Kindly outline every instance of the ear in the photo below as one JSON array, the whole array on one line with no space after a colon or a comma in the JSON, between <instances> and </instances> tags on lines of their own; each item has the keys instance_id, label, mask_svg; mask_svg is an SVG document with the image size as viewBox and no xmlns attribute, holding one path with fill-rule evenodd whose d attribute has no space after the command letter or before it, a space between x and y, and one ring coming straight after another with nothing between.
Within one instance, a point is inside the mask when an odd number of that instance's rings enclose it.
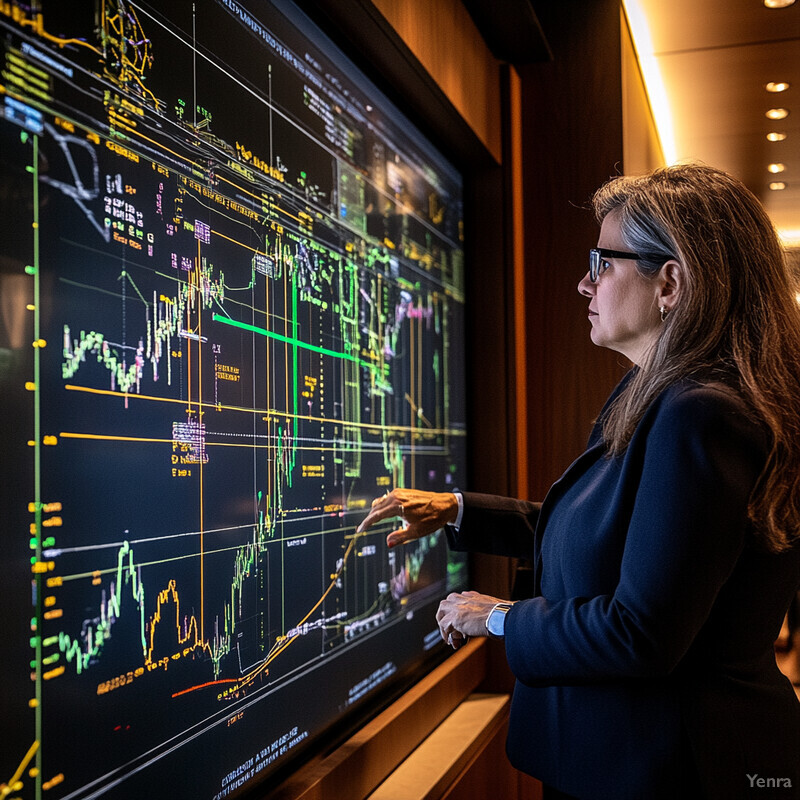
<instances>
[{"instance_id":1,"label":"ear","mask_svg":"<svg viewBox=\"0 0 800 800\"><path fill-rule=\"evenodd\" d=\"M657 292L657 307L665 307L668 311L673 309L679 300L683 283L684 274L682 265L677 260L669 260L663 265L658 279Z\"/></svg>"}]
</instances>

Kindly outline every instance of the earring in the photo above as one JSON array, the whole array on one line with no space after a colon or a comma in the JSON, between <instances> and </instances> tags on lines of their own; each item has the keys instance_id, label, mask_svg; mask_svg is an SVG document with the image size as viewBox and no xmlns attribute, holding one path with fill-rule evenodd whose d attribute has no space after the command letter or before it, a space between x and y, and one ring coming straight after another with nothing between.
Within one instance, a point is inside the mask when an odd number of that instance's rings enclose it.
<instances>
[{"instance_id":1,"label":"earring","mask_svg":"<svg viewBox=\"0 0 800 800\"><path fill-rule=\"evenodd\" d=\"M668 310L666 306L663 305L659 307L659 310L662 322L665 321L668 314Z\"/></svg>"}]
</instances>

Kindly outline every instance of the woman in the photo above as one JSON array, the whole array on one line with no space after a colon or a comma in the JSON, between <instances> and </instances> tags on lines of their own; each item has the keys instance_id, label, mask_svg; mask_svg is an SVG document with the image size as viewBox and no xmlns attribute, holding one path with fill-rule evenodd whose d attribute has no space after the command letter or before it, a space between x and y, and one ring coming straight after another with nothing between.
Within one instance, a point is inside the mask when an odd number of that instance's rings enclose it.
<instances>
[{"instance_id":1,"label":"woman","mask_svg":"<svg viewBox=\"0 0 800 800\"><path fill-rule=\"evenodd\" d=\"M587 298L592 341L626 355L635 365L610 396L592 431L587 448L539 504L464 492L463 496L398 489L377 500L359 530L401 512L406 524L386 538L392 547L446 525L451 547L534 559L535 596L511 605L472 591L449 595L436 614L443 638L456 648L471 636L503 636L509 664L516 677L507 748L512 764L544 781L547 797L635 799L674 798L800 797L800 702L775 663L773 645L800 576L800 313L775 231L755 197L740 182L710 167L693 165L661 169L643 178L614 178L593 197L602 232L578 291Z\"/></svg>"}]
</instances>

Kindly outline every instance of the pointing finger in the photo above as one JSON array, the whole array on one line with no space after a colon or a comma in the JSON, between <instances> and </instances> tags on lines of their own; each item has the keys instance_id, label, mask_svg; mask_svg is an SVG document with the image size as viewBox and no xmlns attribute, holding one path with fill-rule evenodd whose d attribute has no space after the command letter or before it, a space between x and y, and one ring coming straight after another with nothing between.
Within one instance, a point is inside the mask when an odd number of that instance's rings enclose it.
<instances>
[{"instance_id":1,"label":"pointing finger","mask_svg":"<svg viewBox=\"0 0 800 800\"><path fill-rule=\"evenodd\" d=\"M395 498L388 494L375 499L372 504L372 508L356 529L357 534L362 532L377 522L385 518L402 515L402 507Z\"/></svg>"}]
</instances>

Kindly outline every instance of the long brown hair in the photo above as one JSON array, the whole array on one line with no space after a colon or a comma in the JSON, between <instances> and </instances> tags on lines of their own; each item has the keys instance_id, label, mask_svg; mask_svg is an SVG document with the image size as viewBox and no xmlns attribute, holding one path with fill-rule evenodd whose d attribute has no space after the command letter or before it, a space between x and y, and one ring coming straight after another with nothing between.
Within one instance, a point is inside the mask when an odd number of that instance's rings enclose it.
<instances>
[{"instance_id":1,"label":"long brown hair","mask_svg":"<svg viewBox=\"0 0 800 800\"><path fill-rule=\"evenodd\" d=\"M759 201L742 183L725 173L704 165L691 164L660 169L643 177L616 177L598 190L592 200L598 221L615 212L626 248L649 256L635 263L642 276L653 277L667 260L674 259L684 267L680 298L661 326L659 337L641 367L610 409L603 421L603 435L611 454L623 453L648 406L668 385L691 375L723 374L737 388L771 433L771 448L767 462L750 499L748 513L765 548L775 553L786 549L800 538L800 308L777 233Z\"/></svg>"}]
</instances>

